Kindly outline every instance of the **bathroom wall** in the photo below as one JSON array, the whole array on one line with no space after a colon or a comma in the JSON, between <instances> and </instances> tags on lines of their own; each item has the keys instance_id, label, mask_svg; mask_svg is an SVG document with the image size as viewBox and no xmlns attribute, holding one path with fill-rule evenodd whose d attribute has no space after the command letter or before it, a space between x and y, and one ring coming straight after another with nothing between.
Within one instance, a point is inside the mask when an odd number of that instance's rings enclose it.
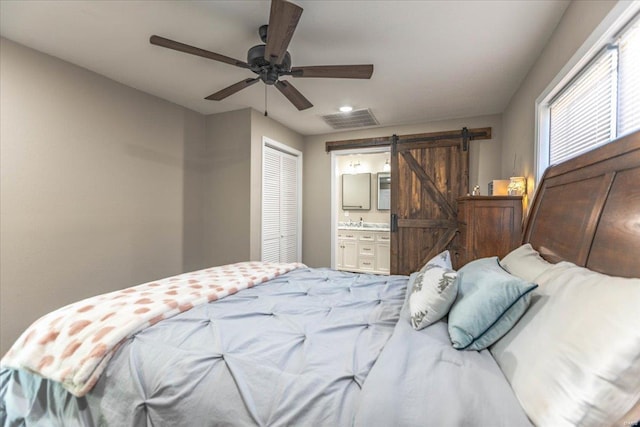
<instances>
[{"instance_id":1,"label":"bathroom wall","mask_svg":"<svg viewBox=\"0 0 640 427\"><path fill-rule=\"evenodd\" d=\"M377 173L384 172L385 161L390 158L390 152L383 153L352 154L344 155L340 155L336 157L336 196L335 205L338 211L338 221L341 222L350 220L357 222L362 218L364 222L384 223L389 224L390 210L378 210ZM371 195L371 210L342 210L342 174L351 174L353 173L371 173L371 183L370 187ZM358 164L358 166L351 166L354 164Z\"/></svg>"}]
</instances>

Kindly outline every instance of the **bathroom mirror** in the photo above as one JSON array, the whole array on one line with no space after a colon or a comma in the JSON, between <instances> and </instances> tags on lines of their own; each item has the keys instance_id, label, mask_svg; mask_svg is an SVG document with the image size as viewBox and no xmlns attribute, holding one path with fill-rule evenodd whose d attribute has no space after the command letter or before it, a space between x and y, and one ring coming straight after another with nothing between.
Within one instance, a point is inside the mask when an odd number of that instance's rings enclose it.
<instances>
[{"instance_id":1,"label":"bathroom mirror","mask_svg":"<svg viewBox=\"0 0 640 427\"><path fill-rule=\"evenodd\" d=\"M391 177L389 172L383 173L377 173L377 210L390 210Z\"/></svg>"},{"instance_id":2,"label":"bathroom mirror","mask_svg":"<svg viewBox=\"0 0 640 427\"><path fill-rule=\"evenodd\" d=\"M371 190L371 173L362 173L360 174L342 174L342 210L370 210Z\"/></svg>"}]
</instances>

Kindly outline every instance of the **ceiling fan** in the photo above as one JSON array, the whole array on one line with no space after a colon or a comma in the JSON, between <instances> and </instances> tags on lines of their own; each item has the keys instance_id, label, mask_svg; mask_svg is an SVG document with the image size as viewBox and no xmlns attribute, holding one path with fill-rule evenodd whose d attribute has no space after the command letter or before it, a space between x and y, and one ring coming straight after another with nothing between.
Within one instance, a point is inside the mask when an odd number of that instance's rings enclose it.
<instances>
[{"instance_id":1,"label":"ceiling fan","mask_svg":"<svg viewBox=\"0 0 640 427\"><path fill-rule=\"evenodd\" d=\"M287 49L302 13L302 8L285 0L272 0L268 25L261 26L258 31L260 38L264 44L256 45L249 49L246 62L155 35L150 36L150 43L159 46L195 55L247 69L258 75L258 77L245 79L204 98L219 101L262 80L266 85L273 85L299 110L304 110L313 106L291 83L285 80L279 80L283 76L291 76L295 78L336 78L369 79L373 72L373 65L334 65L291 67L291 56Z\"/></svg>"}]
</instances>

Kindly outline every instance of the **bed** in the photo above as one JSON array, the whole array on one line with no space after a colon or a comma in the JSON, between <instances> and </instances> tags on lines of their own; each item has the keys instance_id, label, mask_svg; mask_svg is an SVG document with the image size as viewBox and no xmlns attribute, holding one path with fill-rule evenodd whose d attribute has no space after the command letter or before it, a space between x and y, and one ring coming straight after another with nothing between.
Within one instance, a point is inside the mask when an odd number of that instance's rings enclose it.
<instances>
[{"instance_id":1,"label":"bed","mask_svg":"<svg viewBox=\"0 0 640 427\"><path fill-rule=\"evenodd\" d=\"M349 273L300 265L243 263L213 268L156 281L79 302L48 315L25 332L3 359L0 371L0 424L7 426L363 426L474 425L478 426L583 425L633 425L640 417L640 241L640 132L548 169L534 199L523 235L523 246L503 258L476 260L454 272L443 253L410 276L385 276ZM482 297L486 289L493 289L496 275L505 283L525 286L508 301ZM424 291L434 291L449 303L415 313L413 299ZM94 328L86 316L102 304L111 307L98 313L98 319L119 319L126 328L119 336L111 326ZM124 314L127 300L135 308L137 324ZM483 331L476 332L486 313L493 313ZM57 342L72 332L83 339Z\"/></svg>"}]
</instances>

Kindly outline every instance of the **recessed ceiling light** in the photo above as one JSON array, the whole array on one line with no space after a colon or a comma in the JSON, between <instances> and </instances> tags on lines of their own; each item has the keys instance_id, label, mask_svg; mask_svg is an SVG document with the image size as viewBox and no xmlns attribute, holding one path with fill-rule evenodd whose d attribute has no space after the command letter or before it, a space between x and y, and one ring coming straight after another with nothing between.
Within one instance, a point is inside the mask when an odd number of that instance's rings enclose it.
<instances>
[{"instance_id":1,"label":"recessed ceiling light","mask_svg":"<svg viewBox=\"0 0 640 427\"><path fill-rule=\"evenodd\" d=\"M343 113L350 112L353 110L353 107L349 106L343 106L338 109Z\"/></svg>"}]
</instances>

